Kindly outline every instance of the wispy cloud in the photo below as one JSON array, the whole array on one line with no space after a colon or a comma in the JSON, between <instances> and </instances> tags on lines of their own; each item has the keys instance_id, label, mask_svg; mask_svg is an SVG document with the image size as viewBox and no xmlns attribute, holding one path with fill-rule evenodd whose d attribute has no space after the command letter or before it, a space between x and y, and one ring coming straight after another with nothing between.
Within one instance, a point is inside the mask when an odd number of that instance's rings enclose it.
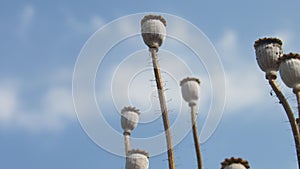
<instances>
[{"instance_id":1,"label":"wispy cloud","mask_svg":"<svg viewBox=\"0 0 300 169\"><path fill-rule=\"evenodd\" d=\"M18 34L21 38L22 37L26 36L30 28L31 27L34 20L34 19L36 12L33 6L29 4L25 6L24 7L22 11L21 10L19 22L20 24L18 30Z\"/></svg>"},{"instance_id":2,"label":"wispy cloud","mask_svg":"<svg viewBox=\"0 0 300 169\"><path fill-rule=\"evenodd\" d=\"M29 131L33 132L50 131L54 131L61 130L69 124L73 120L77 117L76 116L73 108L71 91L69 88L59 87L52 87L46 92L41 99L41 102L36 102L42 106L36 108L26 109L18 110L20 112L13 114L14 124L11 124L11 127L20 127Z\"/></svg>"},{"instance_id":3,"label":"wispy cloud","mask_svg":"<svg viewBox=\"0 0 300 169\"><path fill-rule=\"evenodd\" d=\"M259 74L254 58L252 63L244 57L252 57L254 54L248 54L241 50L240 50L242 46L239 43L240 38L237 32L230 29L226 29L223 34L218 41L216 46L224 64L225 69L227 86L226 87L227 92L226 101L226 107L229 112L236 112L240 110L254 106L260 105L262 100L264 99L264 94L266 91L263 84L265 84L263 76L258 78Z\"/></svg>"},{"instance_id":4,"label":"wispy cloud","mask_svg":"<svg viewBox=\"0 0 300 169\"><path fill-rule=\"evenodd\" d=\"M31 98L34 103L34 106L29 107L25 104L28 103L28 97L25 97L21 94L27 90L21 86L26 82L12 80L0 81L0 116L1 126L8 129L13 128L21 129L32 132L51 131L55 131L63 129L68 123L76 118L75 112L73 108L72 95L71 90L71 86L66 85L59 82L55 82L49 85L44 92L39 99L35 99ZM68 80L73 74L69 74ZM55 72L59 74L59 72Z\"/></svg>"},{"instance_id":5,"label":"wispy cloud","mask_svg":"<svg viewBox=\"0 0 300 169\"><path fill-rule=\"evenodd\" d=\"M221 59L227 63L229 63L235 60L236 61L235 59L238 58L238 45L239 47L238 40L238 36L236 31L230 29L226 29L223 34L218 41L216 45L217 45L218 51L221 55L222 56L224 56L225 57Z\"/></svg>"},{"instance_id":6,"label":"wispy cloud","mask_svg":"<svg viewBox=\"0 0 300 169\"><path fill-rule=\"evenodd\" d=\"M0 86L0 119L1 123L6 125L6 124L10 122L13 117L14 114L18 108L19 101L18 98L18 88L16 84L11 80L5 80L4 82L3 80Z\"/></svg>"}]
</instances>

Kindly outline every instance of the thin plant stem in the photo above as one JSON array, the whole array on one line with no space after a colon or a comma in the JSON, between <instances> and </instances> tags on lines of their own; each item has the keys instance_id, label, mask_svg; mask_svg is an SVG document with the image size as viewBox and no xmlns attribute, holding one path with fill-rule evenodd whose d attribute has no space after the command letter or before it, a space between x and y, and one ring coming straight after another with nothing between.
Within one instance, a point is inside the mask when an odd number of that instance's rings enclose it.
<instances>
[{"instance_id":1,"label":"thin plant stem","mask_svg":"<svg viewBox=\"0 0 300 169\"><path fill-rule=\"evenodd\" d=\"M300 91L296 91L294 92L296 95L298 107L298 118L300 118Z\"/></svg>"},{"instance_id":2,"label":"thin plant stem","mask_svg":"<svg viewBox=\"0 0 300 169\"><path fill-rule=\"evenodd\" d=\"M127 158L128 154L128 153L130 149L130 133L128 132L124 132L123 136L124 134L125 148L125 154Z\"/></svg>"},{"instance_id":3,"label":"thin plant stem","mask_svg":"<svg viewBox=\"0 0 300 169\"><path fill-rule=\"evenodd\" d=\"M196 118L196 104L189 104L189 105L191 108L191 114L192 126L194 142L196 154L197 159L198 169L202 169L202 160L201 156L200 145L198 137L198 130Z\"/></svg>"},{"instance_id":4,"label":"thin plant stem","mask_svg":"<svg viewBox=\"0 0 300 169\"><path fill-rule=\"evenodd\" d=\"M299 128L296 122L295 118L293 114L293 112L289 104L281 91L275 81L275 78L270 76L265 77L268 79L270 85L278 98L284 109L286 113L289 120L291 126L294 139L297 156L298 164L298 168L300 169L300 139Z\"/></svg>"},{"instance_id":5,"label":"thin plant stem","mask_svg":"<svg viewBox=\"0 0 300 169\"><path fill-rule=\"evenodd\" d=\"M166 139L167 145L168 161L169 165L169 169L175 169L174 154L173 150L171 134L170 129L170 125L168 117L168 113L166 103L164 92L163 88L162 81L158 60L157 54L158 48L149 48L149 50L151 54L153 66L156 82L160 104L164 128Z\"/></svg>"}]
</instances>

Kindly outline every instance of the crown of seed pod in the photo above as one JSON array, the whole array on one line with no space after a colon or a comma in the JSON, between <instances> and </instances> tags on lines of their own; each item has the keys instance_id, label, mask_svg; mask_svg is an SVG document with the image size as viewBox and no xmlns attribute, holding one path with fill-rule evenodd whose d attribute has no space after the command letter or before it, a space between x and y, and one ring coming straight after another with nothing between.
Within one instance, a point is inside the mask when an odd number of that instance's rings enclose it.
<instances>
[{"instance_id":1,"label":"crown of seed pod","mask_svg":"<svg viewBox=\"0 0 300 169\"><path fill-rule=\"evenodd\" d=\"M166 21L162 16L156 15L146 15L141 21L141 30L143 39L146 45L150 48L159 48L162 44L166 36Z\"/></svg>"},{"instance_id":2,"label":"crown of seed pod","mask_svg":"<svg viewBox=\"0 0 300 169\"><path fill-rule=\"evenodd\" d=\"M249 169L250 167L250 166L247 160L245 160L241 158L236 158L232 157L230 158L226 158L221 164L221 169Z\"/></svg>"}]
</instances>

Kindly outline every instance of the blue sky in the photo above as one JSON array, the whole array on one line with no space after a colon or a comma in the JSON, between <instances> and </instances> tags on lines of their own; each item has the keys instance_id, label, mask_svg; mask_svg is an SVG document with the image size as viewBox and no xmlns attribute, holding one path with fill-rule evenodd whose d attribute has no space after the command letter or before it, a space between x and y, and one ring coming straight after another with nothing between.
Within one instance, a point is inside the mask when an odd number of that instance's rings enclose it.
<instances>
[{"instance_id":1,"label":"blue sky","mask_svg":"<svg viewBox=\"0 0 300 169\"><path fill-rule=\"evenodd\" d=\"M0 168L7 169L27 168L31 169L50 168L71 168L75 169L90 168L124 168L125 159L103 150L90 139L81 127L73 107L72 98L72 74L79 52L91 35L104 25L120 17L131 14L149 12L158 12L172 14L185 19L199 28L210 40L218 52L224 67L226 82L226 101L222 119L217 129L209 139L201 144L204 165L206 169L220 168L220 162L225 158L233 156L243 157L249 161L252 168L262 169L267 168L282 168L293 169L297 167L295 151L290 128L283 110L275 97L270 95L270 88L264 79L264 75L256 64L253 44L256 39L266 36L275 36L281 38L284 42L284 52L300 52L300 33L299 10L300 2L296 0L280 1L220 1L199 2L194 0L189 2L177 1L92 1L88 2L80 1L7 1L3 0L0 6L0 58ZM175 161L178 169L196 168L196 162L191 134L188 134L175 148ZM106 116L108 121L116 130L121 132L117 108L109 104L103 109L112 113ZM134 134L143 136L145 129L150 135L162 131L161 124L158 119L151 127L141 124ZM150 158L150 168L167 168L166 153ZM279 77L278 82L280 87L286 94L292 106L296 110L295 98L291 91L284 86ZM108 68L113 67L116 62L122 61L122 55L115 58L110 58L103 62L104 66ZM100 81L101 72L96 80L96 84L103 87L96 90L104 90L107 83ZM134 38L140 45L135 48L146 48L140 38ZM205 113L200 115L198 122L201 128L205 117ZM203 90L203 101L199 105L205 105L209 100L204 99L208 96ZM205 89L206 76L204 72L202 80ZM189 57L180 55L189 64ZM170 94L174 99L176 104L176 95ZM176 109L172 103L170 109ZM115 146L124 146L121 142ZM122 49L121 43L118 49ZM171 81L170 86L174 85Z\"/></svg>"}]
</instances>

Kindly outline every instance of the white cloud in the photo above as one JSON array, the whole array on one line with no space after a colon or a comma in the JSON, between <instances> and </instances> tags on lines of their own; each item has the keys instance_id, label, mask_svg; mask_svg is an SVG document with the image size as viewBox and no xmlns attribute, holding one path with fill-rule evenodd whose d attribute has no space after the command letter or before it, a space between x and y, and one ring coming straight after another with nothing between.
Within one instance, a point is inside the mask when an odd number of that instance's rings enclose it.
<instances>
[{"instance_id":1,"label":"white cloud","mask_svg":"<svg viewBox=\"0 0 300 169\"><path fill-rule=\"evenodd\" d=\"M71 121L76 118L75 112L73 108L71 89L60 87L53 87L48 89L47 93L45 93L41 101L41 103L37 102L37 109L32 108L28 110L23 108L22 110L17 110L20 111L16 114L14 114L15 122L17 124L12 124L17 127L21 127L27 130L36 132L47 131L52 131L61 130ZM42 104L39 108L38 104Z\"/></svg>"},{"instance_id":2,"label":"white cloud","mask_svg":"<svg viewBox=\"0 0 300 169\"><path fill-rule=\"evenodd\" d=\"M25 82L9 80L5 82L1 81L0 84L0 119L2 127L11 128L17 128L33 132L50 131L62 130L70 122L77 118L74 110L73 105L71 86L63 84L63 82L58 82L52 81L44 92L39 99L31 100L32 98L22 96L22 94L26 89L21 87ZM35 103L34 106L28 107L28 101ZM69 81L71 78L73 74L69 74ZM50 78L53 75L49 75ZM61 74L65 71L64 69ZM59 74L61 73L57 72L55 72Z\"/></svg>"},{"instance_id":3,"label":"white cloud","mask_svg":"<svg viewBox=\"0 0 300 169\"><path fill-rule=\"evenodd\" d=\"M237 33L233 30L225 30L222 36L218 41L216 46L219 53L224 64L225 69L227 86L226 87L226 109L230 112L236 112L240 110L261 104L262 99L264 99L264 95L267 91L264 87L265 82L264 76L259 73L255 64L255 59L253 59L253 62L249 62L249 58L244 57L252 57L251 55L241 51L241 47L239 43L239 38ZM255 55L254 52L252 55Z\"/></svg>"},{"instance_id":4,"label":"white cloud","mask_svg":"<svg viewBox=\"0 0 300 169\"><path fill-rule=\"evenodd\" d=\"M226 30L225 30L222 36L217 42L216 46L219 54L220 54L221 58L225 65L224 65L225 67L236 62L239 58L238 41L238 37L237 33L233 30L228 29Z\"/></svg>"},{"instance_id":5,"label":"white cloud","mask_svg":"<svg viewBox=\"0 0 300 169\"><path fill-rule=\"evenodd\" d=\"M6 82L1 81L3 82L0 85L0 122L5 124L9 122L16 111L18 104L18 96L17 98L18 89L14 82L10 82L4 81Z\"/></svg>"},{"instance_id":6,"label":"white cloud","mask_svg":"<svg viewBox=\"0 0 300 169\"><path fill-rule=\"evenodd\" d=\"M71 92L70 88L62 87L53 87L49 89L45 95L43 101L44 110L54 115L55 116L57 115L61 117L61 118L72 119L74 116L74 110L73 105Z\"/></svg>"},{"instance_id":7,"label":"white cloud","mask_svg":"<svg viewBox=\"0 0 300 169\"><path fill-rule=\"evenodd\" d=\"M101 17L97 16L92 16L89 22L90 22L90 24L92 28L97 30L98 29L105 24L104 18L103 20Z\"/></svg>"},{"instance_id":8,"label":"white cloud","mask_svg":"<svg viewBox=\"0 0 300 169\"><path fill-rule=\"evenodd\" d=\"M264 97L268 91L266 88L266 82L264 82L264 76L261 76L257 71L253 71L248 69L248 70L243 71L239 71L233 72L233 71L226 73L227 86L226 87L227 98L226 101L226 108L230 111L228 112L241 110L262 104L262 102L266 98Z\"/></svg>"}]
</instances>

